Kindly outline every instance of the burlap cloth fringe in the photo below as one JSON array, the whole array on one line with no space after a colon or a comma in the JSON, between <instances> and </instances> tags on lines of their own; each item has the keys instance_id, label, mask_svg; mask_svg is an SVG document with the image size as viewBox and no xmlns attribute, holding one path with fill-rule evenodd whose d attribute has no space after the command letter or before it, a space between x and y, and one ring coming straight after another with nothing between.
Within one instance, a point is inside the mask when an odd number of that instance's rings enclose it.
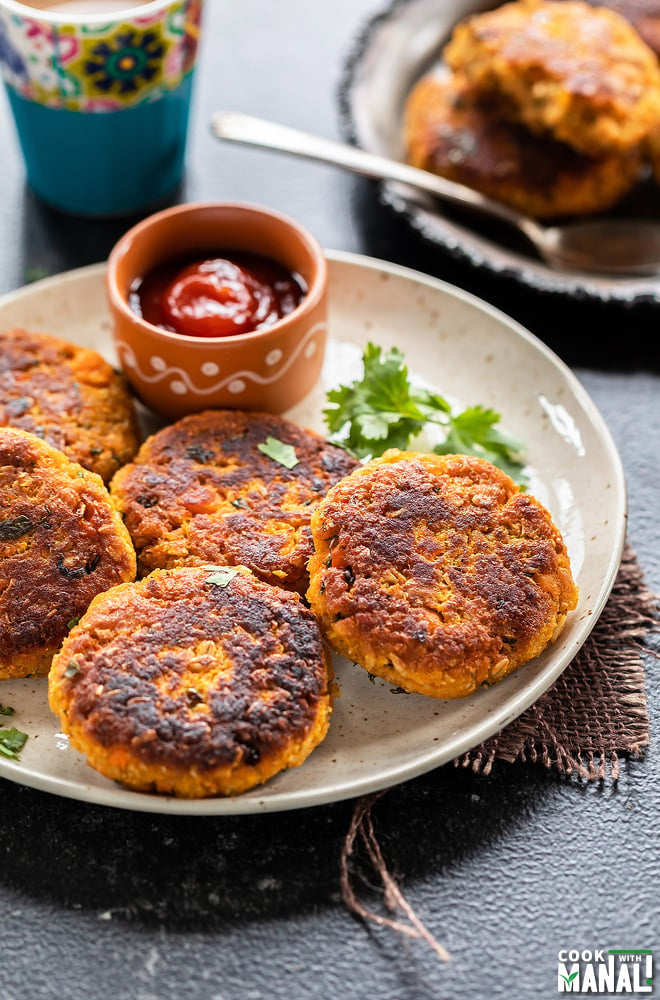
<instances>
[{"instance_id":1,"label":"burlap cloth fringe","mask_svg":"<svg viewBox=\"0 0 660 1000\"><path fill-rule=\"evenodd\" d=\"M586 780L619 778L619 754L639 756L650 740L642 652L654 653L647 640L660 632L660 601L647 587L634 552L626 545L613 591L592 633L554 686L520 717L503 730L453 762L487 776L496 760L538 763L566 775L574 775ZM347 908L359 918L408 936L423 938L442 961L450 961L449 953L435 939L406 900L388 869L374 830L371 808L387 790L358 799L344 844L340 864L341 895ZM382 888L382 899L389 914L400 911L406 922L373 911L360 901L353 883L352 862L357 846L361 845Z\"/></svg>"}]
</instances>

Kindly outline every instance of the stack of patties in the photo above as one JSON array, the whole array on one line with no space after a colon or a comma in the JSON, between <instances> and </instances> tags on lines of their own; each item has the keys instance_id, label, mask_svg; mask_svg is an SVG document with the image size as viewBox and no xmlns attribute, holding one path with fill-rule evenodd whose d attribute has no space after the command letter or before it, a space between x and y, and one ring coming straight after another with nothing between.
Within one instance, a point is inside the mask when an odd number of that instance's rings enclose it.
<instances>
[{"instance_id":1,"label":"stack of patties","mask_svg":"<svg viewBox=\"0 0 660 1000\"><path fill-rule=\"evenodd\" d=\"M631 24L615 11L591 6L581 0L515 0L491 11L474 15L458 25L444 51L445 70L422 78L410 92L405 111L405 142L408 161L414 165L463 183L528 215L541 219L606 211L620 200L638 182L650 139L660 124L660 72L657 57Z\"/></svg>"}]
</instances>

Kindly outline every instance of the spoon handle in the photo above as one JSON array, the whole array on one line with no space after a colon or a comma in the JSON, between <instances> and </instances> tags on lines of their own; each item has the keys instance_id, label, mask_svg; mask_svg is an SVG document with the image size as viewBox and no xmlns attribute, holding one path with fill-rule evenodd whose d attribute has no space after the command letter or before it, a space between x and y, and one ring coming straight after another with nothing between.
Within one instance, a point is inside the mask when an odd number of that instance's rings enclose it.
<instances>
[{"instance_id":1,"label":"spoon handle","mask_svg":"<svg viewBox=\"0 0 660 1000\"><path fill-rule=\"evenodd\" d=\"M237 112L219 111L212 116L211 129L217 138L288 153L335 165L370 178L400 182L432 194L447 202L472 209L501 220L525 232L527 220L517 212L485 197L468 187L415 167L361 149L355 146L316 136L309 133Z\"/></svg>"}]
</instances>

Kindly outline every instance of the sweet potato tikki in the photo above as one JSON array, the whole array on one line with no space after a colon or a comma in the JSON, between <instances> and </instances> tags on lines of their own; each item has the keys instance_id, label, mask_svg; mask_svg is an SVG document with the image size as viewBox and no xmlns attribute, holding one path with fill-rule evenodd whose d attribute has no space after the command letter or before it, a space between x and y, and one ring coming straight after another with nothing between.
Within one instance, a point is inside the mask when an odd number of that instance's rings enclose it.
<instances>
[{"instance_id":1,"label":"sweet potato tikki","mask_svg":"<svg viewBox=\"0 0 660 1000\"><path fill-rule=\"evenodd\" d=\"M433 74L422 78L411 91L406 104L405 139L408 161L413 165L466 185L527 215L540 219L601 212L612 207L631 190L640 178L643 159L642 149L638 145L624 152L594 158L582 155L566 144L546 135L535 135L523 126L500 117L499 101L490 94L483 94L468 84L462 74Z\"/></svg>"},{"instance_id":2,"label":"sweet potato tikki","mask_svg":"<svg viewBox=\"0 0 660 1000\"><path fill-rule=\"evenodd\" d=\"M135 555L131 540L100 477L72 462L62 453L30 433L12 428L0 428L0 679L47 673L53 656L72 623L85 612L94 596L117 584L134 579L136 567Z\"/></svg>"},{"instance_id":3,"label":"sweet potato tikki","mask_svg":"<svg viewBox=\"0 0 660 1000\"><path fill-rule=\"evenodd\" d=\"M547 510L532 497L521 492L504 472L482 459L457 455L428 455L391 450L357 470L330 491L313 515L312 525L315 553L311 560L308 599L334 648L369 671L410 691L441 698L461 697L499 680L538 654L556 638L577 598L565 545Z\"/></svg>"},{"instance_id":4,"label":"sweet potato tikki","mask_svg":"<svg viewBox=\"0 0 660 1000\"><path fill-rule=\"evenodd\" d=\"M140 576L158 568L206 564L245 565L266 582L304 592L308 584L307 563L312 551L309 523L312 510L330 487L355 468L356 461L337 446L283 418L274 415L233 411L208 411L188 416L156 433L144 443L134 462L118 472L110 487L137 549Z\"/></svg>"},{"instance_id":5,"label":"sweet potato tikki","mask_svg":"<svg viewBox=\"0 0 660 1000\"><path fill-rule=\"evenodd\" d=\"M474 90L500 98L502 117L519 122L536 134L549 135L586 155L596 157L621 154L643 143L660 119L660 70L656 55L624 18L612 10L594 7L582 0L515 0L490 11L475 15L458 25L444 51L444 58L453 71L463 73Z\"/></svg>"},{"instance_id":6,"label":"sweet potato tikki","mask_svg":"<svg viewBox=\"0 0 660 1000\"><path fill-rule=\"evenodd\" d=\"M89 763L102 774L135 789L189 797L238 794L286 769L301 764L327 733L332 706L332 673L318 624L298 595L263 583L243 568L213 567L184 567L156 572L140 582L117 587L98 597L64 642L49 675L49 702L75 747L87 755Z\"/></svg>"},{"instance_id":7,"label":"sweet potato tikki","mask_svg":"<svg viewBox=\"0 0 660 1000\"><path fill-rule=\"evenodd\" d=\"M20 329L11 329L0 334L0 426L12 426L35 434L62 451L73 461L98 474L107 482L121 465L133 458L140 444L136 413L124 376L116 371L97 352L49 335Z\"/></svg>"}]
</instances>

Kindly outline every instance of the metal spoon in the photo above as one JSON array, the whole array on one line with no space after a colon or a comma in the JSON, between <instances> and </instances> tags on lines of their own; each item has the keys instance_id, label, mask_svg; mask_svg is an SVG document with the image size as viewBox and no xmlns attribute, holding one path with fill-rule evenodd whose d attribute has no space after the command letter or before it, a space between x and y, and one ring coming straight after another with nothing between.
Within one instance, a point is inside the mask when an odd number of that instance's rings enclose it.
<instances>
[{"instance_id":1,"label":"metal spoon","mask_svg":"<svg viewBox=\"0 0 660 1000\"><path fill-rule=\"evenodd\" d=\"M660 272L660 224L644 220L603 217L577 221L557 226L545 226L467 187L431 173L358 148L237 112L218 111L212 116L211 129L218 138L288 153L332 164L375 179L400 182L436 196L442 200L499 220L510 225L526 237L546 264L555 269L625 276L654 274Z\"/></svg>"}]
</instances>

